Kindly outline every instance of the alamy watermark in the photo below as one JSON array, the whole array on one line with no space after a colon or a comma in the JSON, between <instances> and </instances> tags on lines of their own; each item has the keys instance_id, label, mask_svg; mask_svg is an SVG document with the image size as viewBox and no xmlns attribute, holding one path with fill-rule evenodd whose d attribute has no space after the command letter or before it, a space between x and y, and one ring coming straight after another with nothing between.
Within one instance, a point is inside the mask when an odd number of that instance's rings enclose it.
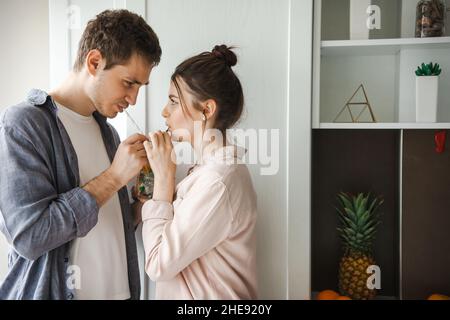
<instances>
[{"instance_id":1,"label":"alamy watermark","mask_svg":"<svg viewBox=\"0 0 450 320\"><path fill-rule=\"evenodd\" d=\"M77 265L69 265L67 268L66 272L68 276L66 281L66 285L69 290L80 290L81 288L81 268Z\"/></svg>"},{"instance_id":2,"label":"alamy watermark","mask_svg":"<svg viewBox=\"0 0 450 320\"><path fill-rule=\"evenodd\" d=\"M379 6L377 5L369 5L366 10L366 12L369 16L366 21L366 25L369 30L372 30L377 29L377 30L381 29L381 10Z\"/></svg>"},{"instance_id":3,"label":"alamy watermark","mask_svg":"<svg viewBox=\"0 0 450 320\"><path fill-rule=\"evenodd\" d=\"M183 148L175 146L172 160L177 164L185 164L202 163L204 154L209 154L208 148L216 141L226 141L226 145L237 146L237 157L226 160L230 164L234 163L239 164L260 165L260 175L276 175L280 167L280 129L256 129L252 128L244 129L230 129L226 130L224 138L222 131L215 129L209 129L203 130L201 121L194 121L194 131L192 139L188 130L184 129L177 129L171 132L173 136L178 137L182 136L184 141L189 140L193 143L194 149L203 151L200 155L193 152L188 152ZM210 150L216 154L222 152L227 152L226 147L218 150Z\"/></svg>"},{"instance_id":4,"label":"alamy watermark","mask_svg":"<svg viewBox=\"0 0 450 320\"><path fill-rule=\"evenodd\" d=\"M379 266L377 265L370 265L366 270L367 275L368 274L372 274L367 278L366 284L367 288L371 290L376 289L381 289L381 270Z\"/></svg>"}]
</instances>

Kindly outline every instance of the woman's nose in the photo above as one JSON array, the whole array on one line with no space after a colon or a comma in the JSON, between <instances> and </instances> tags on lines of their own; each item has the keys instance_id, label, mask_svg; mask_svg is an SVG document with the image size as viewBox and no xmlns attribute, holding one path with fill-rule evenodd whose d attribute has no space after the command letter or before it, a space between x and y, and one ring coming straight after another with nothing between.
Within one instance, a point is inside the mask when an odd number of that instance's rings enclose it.
<instances>
[{"instance_id":1,"label":"woman's nose","mask_svg":"<svg viewBox=\"0 0 450 320\"><path fill-rule=\"evenodd\" d=\"M163 109L161 113L162 117L167 118L170 116L170 113L169 113L167 105L163 108Z\"/></svg>"}]
</instances>

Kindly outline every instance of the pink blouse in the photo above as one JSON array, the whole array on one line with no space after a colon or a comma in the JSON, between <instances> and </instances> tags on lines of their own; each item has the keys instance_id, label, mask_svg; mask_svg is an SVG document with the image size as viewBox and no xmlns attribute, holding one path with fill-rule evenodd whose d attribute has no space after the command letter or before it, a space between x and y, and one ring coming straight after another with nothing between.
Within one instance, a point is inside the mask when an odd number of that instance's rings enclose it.
<instances>
[{"instance_id":1,"label":"pink blouse","mask_svg":"<svg viewBox=\"0 0 450 320\"><path fill-rule=\"evenodd\" d=\"M245 164L239 164L236 149L230 145L204 158L201 165L197 165L189 175L177 185L174 203L150 200L146 202L142 210L143 228L143 239L145 251L145 269L150 278L156 282L156 299L257 299L256 242L255 226L256 222L256 196L248 169Z\"/></svg>"}]
</instances>

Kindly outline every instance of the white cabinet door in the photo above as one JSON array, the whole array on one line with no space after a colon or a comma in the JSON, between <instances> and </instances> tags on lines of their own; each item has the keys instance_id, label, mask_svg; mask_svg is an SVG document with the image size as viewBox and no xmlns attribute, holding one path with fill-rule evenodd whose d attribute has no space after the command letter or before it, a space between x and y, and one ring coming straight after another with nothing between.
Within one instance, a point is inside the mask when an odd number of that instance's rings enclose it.
<instances>
[{"instance_id":1,"label":"white cabinet door","mask_svg":"<svg viewBox=\"0 0 450 320\"><path fill-rule=\"evenodd\" d=\"M256 129L259 135L266 130L279 129L278 150L272 145L267 151L273 151L272 158L277 164L272 163L277 172L273 175L261 175L261 168L267 168L268 164L254 164L249 166L258 197L258 259L259 297L265 299L308 299L310 294L310 153L311 119L312 0L230 0L226 1L212 0L148 0L147 5L147 20L160 38L162 49L162 57L160 65L154 69L148 90L148 115L149 129L153 130L165 127L160 111L166 102L171 73L180 62L191 55L210 50L218 43L237 46L238 65L234 68L243 84L246 110L238 128ZM272 137L270 130L267 137Z\"/></svg>"}]
</instances>

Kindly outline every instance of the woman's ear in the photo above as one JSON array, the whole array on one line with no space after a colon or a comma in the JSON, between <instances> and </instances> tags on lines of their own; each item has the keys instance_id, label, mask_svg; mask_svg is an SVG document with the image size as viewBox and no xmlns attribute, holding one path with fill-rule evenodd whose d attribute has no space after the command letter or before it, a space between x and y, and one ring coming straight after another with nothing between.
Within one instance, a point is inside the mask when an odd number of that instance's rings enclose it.
<instances>
[{"instance_id":1,"label":"woman's ear","mask_svg":"<svg viewBox=\"0 0 450 320\"><path fill-rule=\"evenodd\" d=\"M212 119L215 117L217 111L217 107L216 103L213 99L209 99L205 101L203 105L203 113L205 116L207 120Z\"/></svg>"},{"instance_id":2,"label":"woman's ear","mask_svg":"<svg viewBox=\"0 0 450 320\"><path fill-rule=\"evenodd\" d=\"M101 65L103 61L103 59L102 55L100 51L96 49L92 49L94 50L90 50L86 56L86 66L87 70L90 75L95 76Z\"/></svg>"}]
</instances>

